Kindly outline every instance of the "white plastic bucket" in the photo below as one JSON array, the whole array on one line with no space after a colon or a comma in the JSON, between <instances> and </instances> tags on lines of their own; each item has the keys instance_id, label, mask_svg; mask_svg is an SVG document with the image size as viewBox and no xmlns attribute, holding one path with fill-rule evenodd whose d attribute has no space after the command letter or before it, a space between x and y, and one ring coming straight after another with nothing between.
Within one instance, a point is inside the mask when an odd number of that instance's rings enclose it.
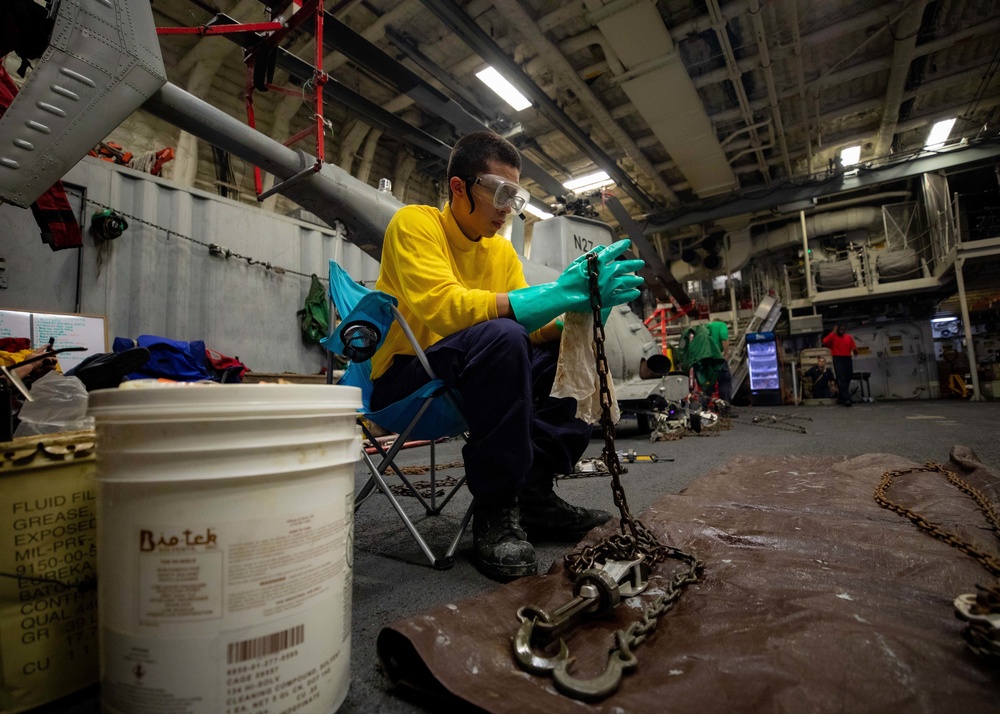
<instances>
[{"instance_id":1,"label":"white plastic bucket","mask_svg":"<svg viewBox=\"0 0 1000 714\"><path fill-rule=\"evenodd\" d=\"M261 384L94 391L89 398L97 435L98 586L102 711L120 714L239 714L330 714L342 704L349 686L354 472L361 446L355 411L360 407L360 391L353 387Z\"/></svg>"}]
</instances>

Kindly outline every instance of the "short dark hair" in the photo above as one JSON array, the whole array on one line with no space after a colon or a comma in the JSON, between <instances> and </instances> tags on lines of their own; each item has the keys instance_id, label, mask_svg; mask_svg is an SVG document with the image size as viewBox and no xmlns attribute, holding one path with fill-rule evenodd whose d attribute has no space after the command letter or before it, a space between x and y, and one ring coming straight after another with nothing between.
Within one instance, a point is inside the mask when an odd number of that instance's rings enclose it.
<instances>
[{"instance_id":1,"label":"short dark hair","mask_svg":"<svg viewBox=\"0 0 1000 714\"><path fill-rule=\"evenodd\" d=\"M453 198L449 179L455 175L465 180L479 175L487 171L489 162L493 161L516 168L520 172L521 164L520 155L516 147L498 134L491 131L480 131L464 135L457 141L452 150L447 170L447 178L449 182L449 201Z\"/></svg>"}]
</instances>

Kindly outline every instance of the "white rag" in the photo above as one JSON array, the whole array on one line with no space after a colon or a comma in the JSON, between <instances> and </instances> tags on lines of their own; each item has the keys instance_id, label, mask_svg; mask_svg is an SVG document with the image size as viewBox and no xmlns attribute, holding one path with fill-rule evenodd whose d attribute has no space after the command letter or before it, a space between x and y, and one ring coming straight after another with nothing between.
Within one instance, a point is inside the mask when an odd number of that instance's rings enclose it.
<instances>
[{"instance_id":1,"label":"white rag","mask_svg":"<svg viewBox=\"0 0 1000 714\"><path fill-rule=\"evenodd\" d=\"M596 363L596 350L593 338L593 313L570 312L565 315L555 379L551 395L555 397L571 397L577 400L577 417L593 424L599 423L602 415L600 396L600 386ZM620 420L620 410L618 406L612 377L610 373L606 376L610 395L612 424Z\"/></svg>"}]
</instances>

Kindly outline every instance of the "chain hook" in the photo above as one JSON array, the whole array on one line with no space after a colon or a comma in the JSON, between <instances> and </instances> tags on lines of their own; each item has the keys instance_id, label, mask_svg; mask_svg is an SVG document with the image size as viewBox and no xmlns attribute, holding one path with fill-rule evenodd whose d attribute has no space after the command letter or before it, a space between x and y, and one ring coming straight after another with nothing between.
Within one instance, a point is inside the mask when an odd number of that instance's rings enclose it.
<instances>
[{"instance_id":1,"label":"chain hook","mask_svg":"<svg viewBox=\"0 0 1000 714\"><path fill-rule=\"evenodd\" d=\"M578 678L568 673L568 668L576 659L568 657L558 662L552 671L553 679L557 689L566 696L585 702L599 702L617 691L625 671L636 667L637 659L628 647L624 631L617 631L616 636L618 644L611 652L604 672L596 677L589 679Z\"/></svg>"},{"instance_id":2,"label":"chain hook","mask_svg":"<svg viewBox=\"0 0 1000 714\"><path fill-rule=\"evenodd\" d=\"M531 644L534 627L537 617L545 615L534 608L523 607L518 610L518 617L523 622L513 640L515 657L523 669L538 674L546 674L556 668L561 662L565 662L569 657L568 647L563 639L559 639L559 651L557 655L551 657L547 657L536 652Z\"/></svg>"}]
</instances>

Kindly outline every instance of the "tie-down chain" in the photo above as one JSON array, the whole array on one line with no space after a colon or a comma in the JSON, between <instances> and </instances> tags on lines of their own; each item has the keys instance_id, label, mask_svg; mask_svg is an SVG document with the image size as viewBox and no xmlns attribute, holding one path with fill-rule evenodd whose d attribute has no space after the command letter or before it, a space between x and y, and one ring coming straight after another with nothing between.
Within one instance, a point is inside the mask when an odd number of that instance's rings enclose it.
<instances>
[{"instance_id":1,"label":"tie-down chain","mask_svg":"<svg viewBox=\"0 0 1000 714\"><path fill-rule=\"evenodd\" d=\"M574 598L550 613L536 606L521 607L517 613L521 624L513 640L515 659L523 669L538 674L551 673L559 691L572 698L593 702L602 700L616 691L625 672L638 666L633 651L656 626L659 617L667 612L679 598L683 588L698 581L705 565L696 556L660 542L648 528L631 514L620 476L624 470L615 449L610 388L608 384L609 369L604 347L605 337L601 315L597 254L591 251L588 255L592 313L594 320L594 339L602 414L600 421L605 441L602 457L610 472L614 501L621 514L620 526L621 532L566 556L566 568L574 577ZM673 576L664 589L645 609L641 620L634 622L625 630L617 631L605 671L593 679L576 678L568 671L574 661L562 637L587 619L608 616L622 599L639 595L647 588L650 568L669 559L678 559L687 566L685 570ZM558 651L554 654L545 654L552 651L558 640Z\"/></svg>"}]
</instances>

